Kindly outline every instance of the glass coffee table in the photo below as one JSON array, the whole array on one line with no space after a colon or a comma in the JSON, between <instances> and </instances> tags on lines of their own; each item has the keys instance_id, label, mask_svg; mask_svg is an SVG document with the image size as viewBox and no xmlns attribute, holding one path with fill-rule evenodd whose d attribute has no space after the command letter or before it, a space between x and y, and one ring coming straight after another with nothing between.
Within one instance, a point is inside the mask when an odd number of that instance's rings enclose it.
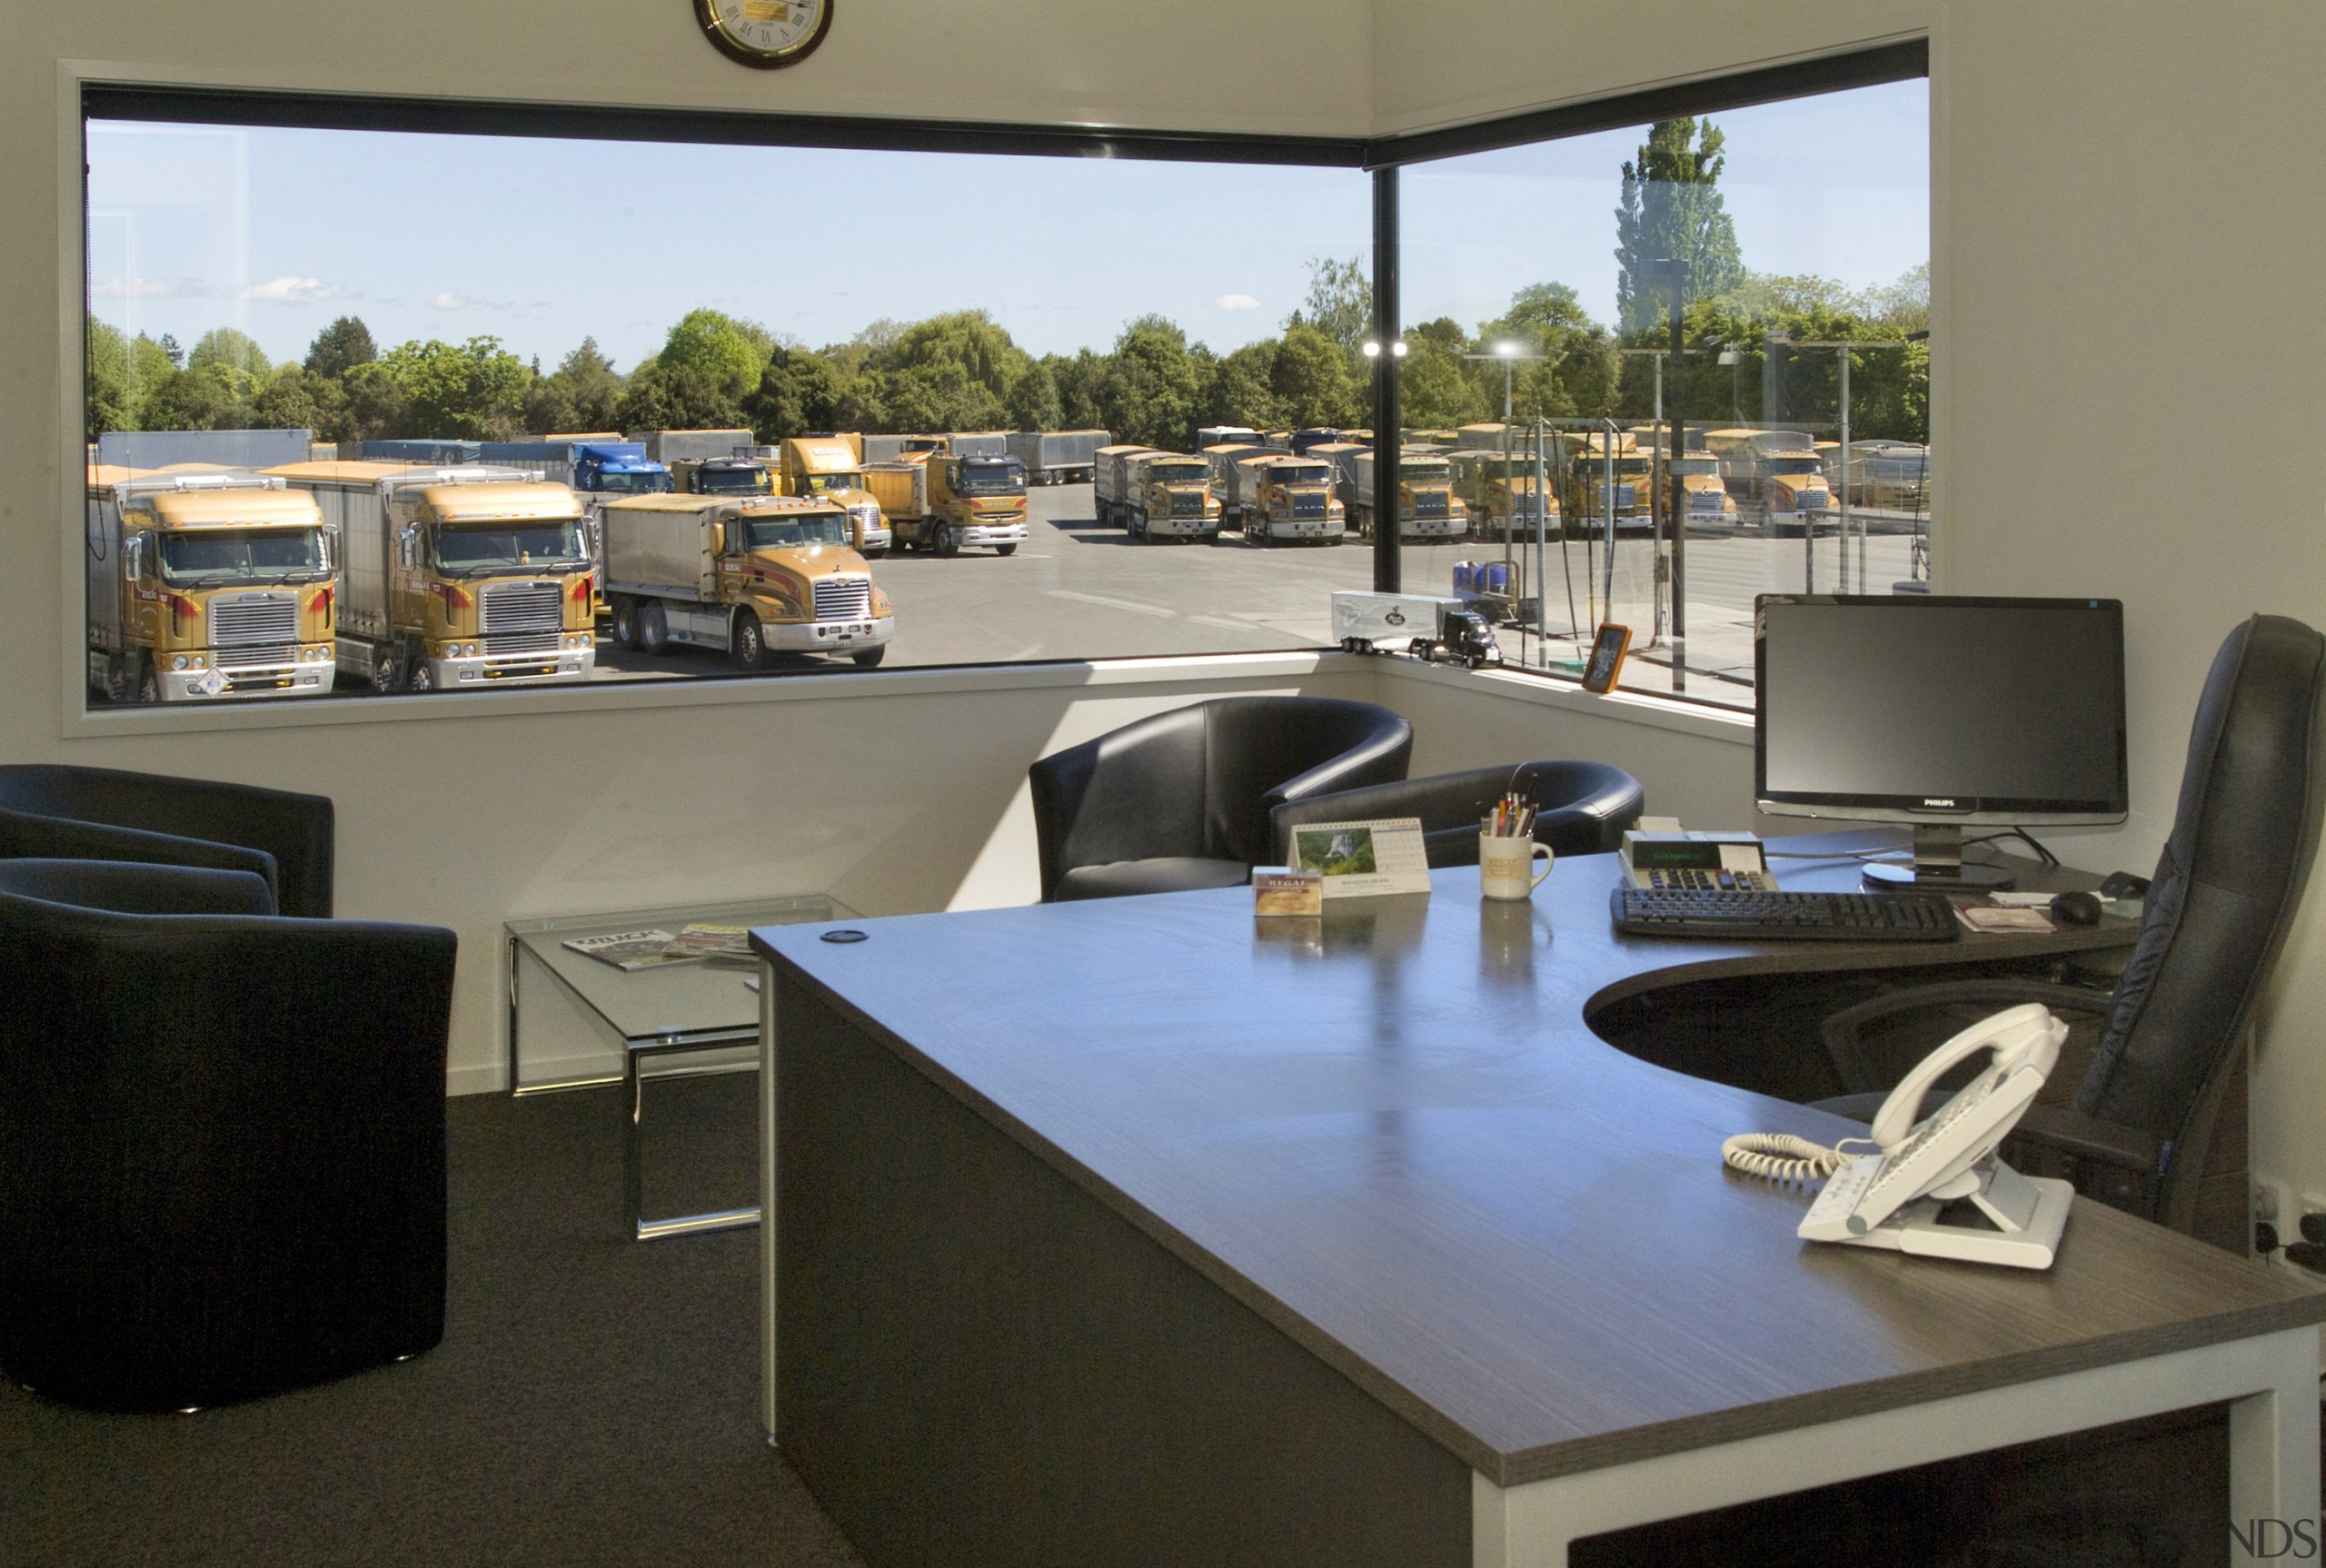
<instances>
[{"instance_id":1,"label":"glass coffee table","mask_svg":"<svg viewBox=\"0 0 2326 1568\"><path fill-rule=\"evenodd\" d=\"M625 1085L624 1217L632 1236L641 1241L757 1224L761 1215L757 1206L651 1219L643 1216L644 1179L641 1126L645 1083L653 1078L758 1070L760 961L719 958L626 970L564 946L568 940L654 928L676 934L690 924L752 927L849 919L858 913L827 895L796 895L734 902L513 921L505 924L509 1085L512 1097L621 1082ZM520 1031L522 999L527 984L548 983L621 1046L623 1060L621 1073L525 1080Z\"/></svg>"}]
</instances>

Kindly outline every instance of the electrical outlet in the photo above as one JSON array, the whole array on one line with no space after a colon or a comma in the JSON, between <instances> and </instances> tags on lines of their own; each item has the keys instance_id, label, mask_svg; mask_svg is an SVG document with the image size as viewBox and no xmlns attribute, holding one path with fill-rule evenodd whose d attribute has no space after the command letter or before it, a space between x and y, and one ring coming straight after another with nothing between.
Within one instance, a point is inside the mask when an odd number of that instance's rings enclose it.
<instances>
[{"instance_id":1,"label":"electrical outlet","mask_svg":"<svg viewBox=\"0 0 2326 1568\"><path fill-rule=\"evenodd\" d=\"M2293 1269L2298 1266L2285 1261L2281 1248L2286 1242L2300 1239L2297 1226L2299 1216L2291 1187L2285 1183L2256 1175L2251 1182L2251 1216L2254 1227L2265 1223L2271 1227L2277 1245L2266 1253L2260 1251L2249 1230L2249 1245L2254 1247L2254 1255L2273 1265Z\"/></svg>"},{"instance_id":2,"label":"electrical outlet","mask_svg":"<svg viewBox=\"0 0 2326 1568\"><path fill-rule=\"evenodd\" d=\"M2326 1195L2305 1191L2301 1196L2298 1206L2289 1220L2281 1226L2281 1232L2287 1241L2306 1239L2302 1235L2301 1222L2304 1217L2313 1216L2322 1216L2313 1224L2326 1227Z\"/></svg>"}]
</instances>

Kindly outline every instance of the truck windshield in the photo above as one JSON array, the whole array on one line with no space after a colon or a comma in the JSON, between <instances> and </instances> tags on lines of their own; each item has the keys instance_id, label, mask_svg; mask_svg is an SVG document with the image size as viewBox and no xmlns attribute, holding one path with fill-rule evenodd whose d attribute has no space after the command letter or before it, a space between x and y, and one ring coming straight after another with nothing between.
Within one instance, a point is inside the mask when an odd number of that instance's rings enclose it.
<instances>
[{"instance_id":1,"label":"truck windshield","mask_svg":"<svg viewBox=\"0 0 2326 1568\"><path fill-rule=\"evenodd\" d=\"M1024 472L1022 463L1015 457L964 458L958 466L957 491L963 494L1015 493L1024 489Z\"/></svg>"},{"instance_id":2,"label":"truck windshield","mask_svg":"<svg viewBox=\"0 0 2326 1568\"><path fill-rule=\"evenodd\" d=\"M840 472L810 473L804 477L804 494L820 494L846 490L860 490L864 488L863 477L860 472Z\"/></svg>"},{"instance_id":3,"label":"truck windshield","mask_svg":"<svg viewBox=\"0 0 2326 1568\"><path fill-rule=\"evenodd\" d=\"M1194 463L1181 463L1165 464L1160 462L1148 465L1148 477L1152 481L1161 483L1196 483L1208 481L1209 472L1204 465Z\"/></svg>"},{"instance_id":4,"label":"truck windshield","mask_svg":"<svg viewBox=\"0 0 2326 1568\"><path fill-rule=\"evenodd\" d=\"M695 481L698 492L715 495L736 495L768 494L771 488L771 481L768 471L762 468L715 469L705 468L698 471Z\"/></svg>"},{"instance_id":5,"label":"truck windshield","mask_svg":"<svg viewBox=\"0 0 2326 1568\"><path fill-rule=\"evenodd\" d=\"M438 567L449 573L481 572L516 567L541 570L573 570L589 565L589 553L578 518L519 521L498 521L490 524L438 526L433 541Z\"/></svg>"},{"instance_id":6,"label":"truck windshield","mask_svg":"<svg viewBox=\"0 0 2326 1568\"><path fill-rule=\"evenodd\" d=\"M1329 482L1330 472L1325 464L1277 465L1267 471L1267 481L1278 485Z\"/></svg>"},{"instance_id":7,"label":"truck windshield","mask_svg":"<svg viewBox=\"0 0 2326 1568\"><path fill-rule=\"evenodd\" d=\"M1814 456L1771 456L1764 461L1765 471L1774 474L1795 475L1800 474L1822 474L1824 469L1822 461Z\"/></svg>"},{"instance_id":8,"label":"truck windshield","mask_svg":"<svg viewBox=\"0 0 2326 1568\"><path fill-rule=\"evenodd\" d=\"M160 534L160 558L164 580L178 586L207 586L228 582L281 582L319 581L327 575L322 565L318 533L313 530L242 530Z\"/></svg>"},{"instance_id":9,"label":"truck windshield","mask_svg":"<svg viewBox=\"0 0 2326 1568\"><path fill-rule=\"evenodd\" d=\"M1675 460L1670 465L1670 472L1681 476L1715 476L1720 472L1717 460L1708 458L1692 457Z\"/></svg>"},{"instance_id":10,"label":"truck windshield","mask_svg":"<svg viewBox=\"0 0 2326 1568\"><path fill-rule=\"evenodd\" d=\"M1450 466L1442 460L1431 461L1420 461L1408 457L1401 462L1402 479L1407 484L1428 484L1442 485L1449 482Z\"/></svg>"},{"instance_id":11,"label":"truck windshield","mask_svg":"<svg viewBox=\"0 0 2326 1568\"><path fill-rule=\"evenodd\" d=\"M668 473L603 471L599 474L600 489L606 493L629 495L661 493L671 488L671 481Z\"/></svg>"},{"instance_id":12,"label":"truck windshield","mask_svg":"<svg viewBox=\"0 0 2326 1568\"><path fill-rule=\"evenodd\" d=\"M842 544L848 542L846 521L835 513L785 516L753 516L744 519L748 547L752 550Z\"/></svg>"}]
</instances>

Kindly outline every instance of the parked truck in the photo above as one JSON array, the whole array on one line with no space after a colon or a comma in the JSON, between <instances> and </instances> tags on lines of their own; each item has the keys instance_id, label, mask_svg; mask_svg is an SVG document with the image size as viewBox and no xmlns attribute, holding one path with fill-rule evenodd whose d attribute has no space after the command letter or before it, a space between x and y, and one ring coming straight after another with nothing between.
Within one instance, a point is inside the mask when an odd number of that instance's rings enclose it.
<instances>
[{"instance_id":1,"label":"parked truck","mask_svg":"<svg viewBox=\"0 0 2326 1568\"><path fill-rule=\"evenodd\" d=\"M1266 449L1254 443L1238 442L1205 445L1198 450L1206 462L1212 493L1220 501L1222 528L1236 528L1241 526L1233 481L1237 464L1245 459L1263 455Z\"/></svg>"},{"instance_id":2,"label":"parked truck","mask_svg":"<svg viewBox=\"0 0 2326 1568\"><path fill-rule=\"evenodd\" d=\"M1008 454L1008 431L990 431L946 432L944 451L955 455L999 456Z\"/></svg>"},{"instance_id":3,"label":"parked truck","mask_svg":"<svg viewBox=\"0 0 2326 1568\"><path fill-rule=\"evenodd\" d=\"M1337 590L1331 596L1333 634L1344 650L1351 652L1397 651L1432 662L1459 662L1475 669L1503 663L1503 654L1489 623L1462 598Z\"/></svg>"},{"instance_id":4,"label":"parked truck","mask_svg":"<svg viewBox=\"0 0 2326 1568\"><path fill-rule=\"evenodd\" d=\"M1516 448L1506 456L1500 451L1462 447L1447 454L1456 492L1467 509L1471 534L1499 539L1532 540L1539 529L1544 538L1559 538L1563 515L1555 485L1560 458L1546 451L1542 459L1542 481L1538 483L1536 457L1530 452Z\"/></svg>"},{"instance_id":5,"label":"parked truck","mask_svg":"<svg viewBox=\"0 0 2326 1568\"><path fill-rule=\"evenodd\" d=\"M695 460L735 455L739 448L747 448L756 443L756 434L749 429L637 430L628 433L628 442L641 445L646 456L667 466L681 460Z\"/></svg>"},{"instance_id":6,"label":"parked truck","mask_svg":"<svg viewBox=\"0 0 2326 1568\"><path fill-rule=\"evenodd\" d=\"M946 451L946 439L943 435L866 433L849 437L857 443L861 460L867 464L903 461L919 454L939 453Z\"/></svg>"},{"instance_id":7,"label":"parked truck","mask_svg":"<svg viewBox=\"0 0 2326 1568\"><path fill-rule=\"evenodd\" d=\"M337 666L383 690L428 690L587 680L594 667L593 591L596 576L582 501L567 485L540 481L537 471L480 465L430 469L392 463L339 461L291 464L268 471L311 496L343 542L335 643Z\"/></svg>"},{"instance_id":8,"label":"parked truck","mask_svg":"<svg viewBox=\"0 0 2326 1568\"><path fill-rule=\"evenodd\" d=\"M782 494L822 496L844 507L850 520L852 547L868 557L885 555L895 536L880 503L868 482L857 448L841 436L789 437L779 447L779 489Z\"/></svg>"},{"instance_id":9,"label":"parked truck","mask_svg":"<svg viewBox=\"0 0 2326 1568\"><path fill-rule=\"evenodd\" d=\"M965 548L992 548L999 556L1009 556L1028 537L1028 507L1023 467L1014 456L960 455L921 453L902 461L866 464L862 473L900 546L950 558Z\"/></svg>"},{"instance_id":10,"label":"parked truck","mask_svg":"<svg viewBox=\"0 0 2326 1568\"><path fill-rule=\"evenodd\" d=\"M1566 461L1561 465L1562 507L1569 527L1593 537L1603 534L1611 513L1617 532L1646 531L1654 528L1653 459L1630 432L1594 430L1563 432L1560 439Z\"/></svg>"},{"instance_id":11,"label":"parked truck","mask_svg":"<svg viewBox=\"0 0 2326 1568\"><path fill-rule=\"evenodd\" d=\"M1450 461L1443 455L1401 452L1398 493L1396 498L1398 535L1405 540L1448 540L1462 537L1468 529L1468 514L1466 503L1454 494ZM1368 447L1357 452L1347 465L1350 477L1343 491L1352 526L1369 536L1387 498L1376 497L1376 453Z\"/></svg>"},{"instance_id":12,"label":"parked truck","mask_svg":"<svg viewBox=\"0 0 2326 1568\"><path fill-rule=\"evenodd\" d=\"M862 557L849 544L851 520L840 503L820 496L732 498L676 494L623 500L605 509L608 589L615 639L630 649L659 653L674 645L701 646L722 654L745 670L763 669L785 654L820 654L849 660L862 669L880 664L894 631L893 611Z\"/></svg>"},{"instance_id":13,"label":"parked truck","mask_svg":"<svg viewBox=\"0 0 2326 1568\"><path fill-rule=\"evenodd\" d=\"M1260 445L1260 432L1252 427L1223 425L1198 428L1196 437L1198 450L1229 444Z\"/></svg>"},{"instance_id":14,"label":"parked truck","mask_svg":"<svg viewBox=\"0 0 2326 1568\"><path fill-rule=\"evenodd\" d=\"M1346 507L1336 496L1331 466L1324 461L1266 451L1235 463L1230 483L1235 506L1247 542L1260 546L1297 540L1338 544L1346 534Z\"/></svg>"},{"instance_id":15,"label":"parked truck","mask_svg":"<svg viewBox=\"0 0 2326 1568\"><path fill-rule=\"evenodd\" d=\"M746 497L776 493L775 467L758 456L738 456L680 460L670 465L675 493Z\"/></svg>"},{"instance_id":16,"label":"parked truck","mask_svg":"<svg viewBox=\"0 0 2326 1568\"><path fill-rule=\"evenodd\" d=\"M326 694L333 686L332 625L335 588L333 543L313 499L274 479L243 471L151 473L92 467L86 491L87 678L93 690L112 701L150 703Z\"/></svg>"},{"instance_id":17,"label":"parked truck","mask_svg":"<svg viewBox=\"0 0 2326 1568\"><path fill-rule=\"evenodd\" d=\"M1795 431L1731 428L1705 432L1705 449L1719 460L1725 487L1738 504L1740 515L1774 534L1800 534L1834 517L1831 490L1809 434Z\"/></svg>"},{"instance_id":18,"label":"parked truck","mask_svg":"<svg viewBox=\"0 0 2326 1568\"><path fill-rule=\"evenodd\" d=\"M1019 459L1030 484L1049 485L1091 481L1095 453L1112 440L1104 429L1054 432L1013 432L1008 436L1007 451Z\"/></svg>"},{"instance_id":19,"label":"parked truck","mask_svg":"<svg viewBox=\"0 0 2326 1568\"><path fill-rule=\"evenodd\" d=\"M1106 449L1093 492L1101 506L1101 521L1119 521L1130 537L1152 543L1166 539L1217 541L1220 527L1220 502L1211 489L1208 465L1203 457L1148 449L1119 447Z\"/></svg>"},{"instance_id":20,"label":"parked truck","mask_svg":"<svg viewBox=\"0 0 2326 1568\"><path fill-rule=\"evenodd\" d=\"M1098 526L1128 527L1128 506L1118 499L1124 494L1127 482L1122 464L1130 456L1152 452L1158 450L1137 443L1120 443L1100 446L1094 453L1093 496L1094 514Z\"/></svg>"},{"instance_id":21,"label":"parked truck","mask_svg":"<svg viewBox=\"0 0 2326 1568\"><path fill-rule=\"evenodd\" d=\"M649 455L642 442L566 438L518 442L482 442L476 461L506 468L539 469L544 480L567 485L592 510L608 499L624 495L669 492L675 485L670 468Z\"/></svg>"}]
</instances>

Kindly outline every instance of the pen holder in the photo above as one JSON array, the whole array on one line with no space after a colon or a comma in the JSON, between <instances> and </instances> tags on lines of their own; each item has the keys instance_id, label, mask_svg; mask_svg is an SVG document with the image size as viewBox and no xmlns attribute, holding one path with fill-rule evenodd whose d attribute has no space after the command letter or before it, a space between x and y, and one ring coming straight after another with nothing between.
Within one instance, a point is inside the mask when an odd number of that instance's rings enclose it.
<instances>
[{"instance_id":1,"label":"pen holder","mask_svg":"<svg viewBox=\"0 0 2326 1568\"><path fill-rule=\"evenodd\" d=\"M1478 861L1481 895L1486 899L1526 900L1549 874L1554 857L1551 849L1527 837L1500 836L1482 831L1479 838ZM1535 870L1533 862L1539 858L1540 872Z\"/></svg>"}]
</instances>

